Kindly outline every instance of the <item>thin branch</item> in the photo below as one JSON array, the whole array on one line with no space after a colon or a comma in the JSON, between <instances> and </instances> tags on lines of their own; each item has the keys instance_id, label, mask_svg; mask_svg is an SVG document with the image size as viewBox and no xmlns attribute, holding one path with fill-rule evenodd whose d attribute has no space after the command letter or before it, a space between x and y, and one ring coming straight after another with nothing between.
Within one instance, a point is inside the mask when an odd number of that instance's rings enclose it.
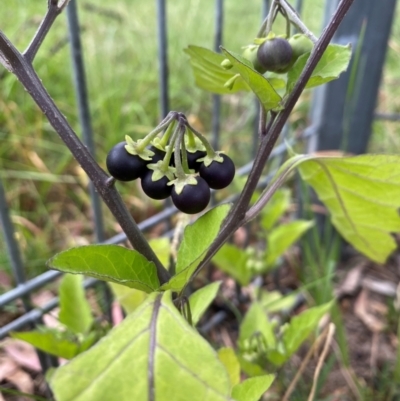
<instances>
[{"instance_id":1,"label":"thin branch","mask_svg":"<svg viewBox=\"0 0 400 401\"><path fill-rule=\"evenodd\" d=\"M315 44L317 43L318 39L306 26L302 21L295 10L294 10L290 4L285 1L287 0L277 0L283 9L285 10L288 17L292 22L295 25Z\"/></svg>"},{"instance_id":2,"label":"thin branch","mask_svg":"<svg viewBox=\"0 0 400 401\"><path fill-rule=\"evenodd\" d=\"M322 342L328 334L330 325L329 327L328 325L315 341L308 351L290 384L287 389L281 401L288 401L290 396L296 387L297 383L306 367L313 354L315 354L319 349Z\"/></svg>"},{"instance_id":3,"label":"thin branch","mask_svg":"<svg viewBox=\"0 0 400 401\"><path fill-rule=\"evenodd\" d=\"M322 368L322 366L327 354L332 341L335 330L335 325L332 323L330 323L328 332L325 344L323 350L319 359L317 365L314 375L312 388L310 394L308 398L308 401L313 401L314 399L315 394L317 386L318 379Z\"/></svg>"},{"instance_id":4,"label":"thin branch","mask_svg":"<svg viewBox=\"0 0 400 401\"><path fill-rule=\"evenodd\" d=\"M102 198L116 219L127 236L133 247L156 265L158 277L162 284L169 280L170 275L159 260L150 246L126 207L121 197L109 177L100 167L93 158L90 153L77 136L65 118L55 104L47 92L32 66L18 50L13 45L4 34L0 30L0 60L5 60L10 67L10 71L13 72L42 111L46 116L50 123L71 152L74 157L88 175Z\"/></svg>"},{"instance_id":5,"label":"thin branch","mask_svg":"<svg viewBox=\"0 0 400 401\"><path fill-rule=\"evenodd\" d=\"M58 2L55 0L48 0L48 9L46 14L39 27L32 40L23 54L28 63L32 63L38 51L49 31L57 17L61 12L62 8L58 7Z\"/></svg>"},{"instance_id":6,"label":"thin branch","mask_svg":"<svg viewBox=\"0 0 400 401\"><path fill-rule=\"evenodd\" d=\"M269 34L272 28L272 26L277 14L277 2L276 0L272 0L272 5L271 3L270 11L268 15L267 20L265 32L266 36Z\"/></svg>"},{"instance_id":7,"label":"thin branch","mask_svg":"<svg viewBox=\"0 0 400 401\"><path fill-rule=\"evenodd\" d=\"M284 108L274 120L272 125L262 140L254 161L252 169L249 175L244 188L237 202L232 208L225 220L218 236L211 245L206 255L196 270L196 275L212 257L230 236L235 231L243 225L248 206L261 176L265 165L284 126L288 119L290 114L304 89L312 73L327 47L354 0L342 0L339 5L334 15L316 43L304 69L285 103Z\"/></svg>"}]
</instances>

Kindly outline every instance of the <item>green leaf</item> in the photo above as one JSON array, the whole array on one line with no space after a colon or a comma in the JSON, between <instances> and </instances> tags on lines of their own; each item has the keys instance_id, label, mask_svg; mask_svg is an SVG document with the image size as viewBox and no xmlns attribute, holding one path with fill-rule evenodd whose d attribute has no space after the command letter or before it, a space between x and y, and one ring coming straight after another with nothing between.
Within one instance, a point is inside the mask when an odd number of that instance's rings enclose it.
<instances>
[{"instance_id":1,"label":"green leaf","mask_svg":"<svg viewBox=\"0 0 400 401\"><path fill-rule=\"evenodd\" d=\"M281 255L294 243L314 224L312 221L297 220L292 222L280 225L271 231L267 237L267 246L265 262L268 267L272 266Z\"/></svg>"},{"instance_id":2,"label":"green leaf","mask_svg":"<svg viewBox=\"0 0 400 401\"><path fill-rule=\"evenodd\" d=\"M93 322L93 318L89 304L85 296L85 292L83 288L83 276L77 275L65 274L61 281L59 292L60 306L59 320L68 328L75 333L86 333L90 328Z\"/></svg>"},{"instance_id":3,"label":"green leaf","mask_svg":"<svg viewBox=\"0 0 400 401\"><path fill-rule=\"evenodd\" d=\"M214 208L209 211L196 220L193 224L189 225L185 228L182 241L179 247L177 255L176 272L179 273L187 267L207 250L218 234L222 223L230 209L231 205L229 204L225 204Z\"/></svg>"},{"instance_id":4,"label":"green leaf","mask_svg":"<svg viewBox=\"0 0 400 401\"><path fill-rule=\"evenodd\" d=\"M281 107L280 103L282 99L280 95L275 90L268 80L262 75L257 72L250 66L250 62L244 58L225 49L221 49L229 60L230 60L243 79L249 86L258 98L261 103L266 110L276 109Z\"/></svg>"},{"instance_id":5,"label":"green leaf","mask_svg":"<svg viewBox=\"0 0 400 401\"><path fill-rule=\"evenodd\" d=\"M253 302L240 325L238 342L241 349L245 349L246 345L255 335L260 334L265 340L266 344L268 348L275 348L276 344L276 338L274 332L274 326L269 320L261 305L257 302Z\"/></svg>"},{"instance_id":6,"label":"green leaf","mask_svg":"<svg viewBox=\"0 0 400 401\"><path fill-rule=\"evenodd\" d=\"M196 85L202 89L218 94L231 94L235 92L243 90L248 91L250 90L247 84L241 79L236 80L233 89L229 89L223 85L237 73L234 69L230 70L224 70L220 64L225 58L225 56L202 47L190 45L185 51L189 55L191 64L195 78Z\"/></svg>"},{"instance_id":7,"label":"green leaf","mask_svg":"<svg viewBox=\"0 0 400 401\"><path fill-rule=\"evenodd\" d=\"M70 273L87 275L101 280L119 283L131 288L135 288L149 293L159 288L159 281L154 263L149 261L143 256L139 252L115 245L90 245L70 249L56 255L47 262L48 267Z\"/></svg>"},{"instance_id":8,"label":"green leaf","mask_svg":"<svg viewBox=\"0 0 400 401\"><path fill-rule=\"evenodd\" d=\"M212 283L201 288L192 294L189 298L189 302L191 311L192 321L193 327L197 324L205 311L209 306L215 298L221 285L221 280L216 282Z\"/></svg>"},{"instance_id":9,"label":"green leaf","mask_svg":"<svg viewBox=\"0 0 400 401\"><path fill-rule=\"evenodd\" d=\"M160 237L158 238L154 238L149 240L149 244L159 259L161 263L165 266L168 266L170 262L170 254L171 248L170 239L167 237Z\"/></svg>"},{"instance_id":10,"label":"green leaf","mask_svg":"<svg viewBox=\"0 0 400 401\"><path fill-rule=\"evenodd\" d=\"M305 159L299 167L301 176L316 192L331 214L332 223L343 237L359 251L378 263L384 263L388 257L397 247L396 243L391 234L400 232L400 217L398 212L400 205L400 156L382 155L373 155L369 154L353 157L315 157L311 159Z\"/></svg>"},{"instance_id":11,"label":"green leaf","mask_svg":"<svg viewBox=\"0 0 400 401\"><path fill-rule=\"evenodd\" d=\"M331 302L311 308L292 318L289 325L283 333L282 339L285 346L285 351L287 359L290 358L293 354L307 338L316 328L321 318L330 310L334 303L332 300Z\"/></svg>"},{"instance_id":12,"label":"green leaf","mask_svg":"<svg viewBox=\"0 0 400 401\"><path fill-rule=\"evenodd\" d=\"M232 387L236 385L240 382L240 364L238 359L233 348L225 347L218 350L218 357L225 367L229 375L230 381Z\"/></svg>"},{"instance_id":13,"label":"green leaf","mask_svg":"<svg viewBox=\"0 0 400 401\"><path fill-rule=\"evenodd\" d=\"M265 371L262 367L255 363L248 360L244 356L239 353L237 356L238 359L242 370L246 375L252 377L265 375Z\"/></svg>"},{"instance_id":14,"label":"green leaf","mask_svg":"<svg viewBox=\"0 0 400 401\"><path fill-rule=\"evenodd\" d=\"M283 188L276 191L263 210L262 213L261 225L267 231L271 229L288 209L290 205L291 194L289 189Z\"/></svg>"},{"instance_id":15,"label":"green leaf","mask_svg":"<svg viewBox=\"0 0 400 401\"><path fill-rule=\"evenodd\" d=\"M271 385L275 379L274 375L264 375L250 378L235 386L232 391L232 397L237 401L258 401Z\"/></svg>"},{"instance_id":16,"label":"green leaf","mask_svg":"<svg viewBox=\"0 0 400 401\"><path fill-rule=\"evenodd\" d=\"M65 359L71 359L76 356L79 352L80 347L78 343L69 340L62 337L62 332L48 331L44 332L34 331L29 332L25 332L11 333L11 337L19 339L27 342L37 348L43 351L56 356L61 357Z\"/></svg>"},{"instance_id":17,"label":"green leaf","mask_svg":"<svg viewBox=\"0 0 400 401\"><path fill-rule=\"evenodd\" d=\"M340 74L347 69L351 56L351 46L349 45L345 46L333 44L328 46L322 57L318 63L305 87L310 88L321 85L338 78ZM300 76L308 60L310 53L306 53L298 58L298 59L294 65L288 73L287 89L287 93L291 92L296 82Z\"/></svg>"},{"instance_id":18,"label":"green leaf","mask_svg":"<svg viewBox=\"0 0 400 401\"><path fill-rule=\"evenodd\" d=\"M209 247L218 234L223 221L231 208L231 204L223 204L212 209L206 213L185 229L184 233L184 237L178 251L176 268L177 274L171 278L168 282L161 287L162 291L170 289L174 291L180 291L187 283L204 257Z\"/></svg>"},{"instance_id":19,"label":"green leaf","mask_svg":"<svg viewBox=\"0 0 400 401\"><path fill-rule=\"evenodd\" d=\"M123 308L127 314L129 314L136 310L140 305L144 302L148 295L144 292L133 288L126 287L126 286L110 282L109 284L111 288L114 295L115 299Z\"/></svg>"},{"instance_id":20,"label":"green leaf","mask_svg":"<svg viewBox=\"0 0 400 401\"><path fill-rule=\"evenodd\" d=\"M272 313L287 310L293 307L296 302L297 294L292 292L284 296L278 291L268 291L260 290L260 302L264 310L270 313Z\"/></svg>"},{"instance_id":21,"label":"green leaf","mask_svg":"<svg viewBox=\"0 0 400 401\"><path fill-rule=\"evenodd\" d=\"M229 244L224 244L219 251L215 254L213 258L213 262L218 268L231 276L243 286L245 286L249 284L252 277L252 271L248 267L248 262L250 257L248 253L244 250L240 249L233 245Z\"/></svg>"},{"instance_id":22,"label":"green leaf","mask_svg":"<svg viewBox=\"0 0 400 401\"><path fill-rule=\"evenodd\" d=\"M151 294L146 302L88 351L80 355L69 363L57 369L50 378L50 385L57 401L96 401L100 400L137 401L155 400L160 401L226 401L231 400L230 394L231 390L228 374L213 348L190 326L173 305L170 291L163 294Z\"/></svg>"}]
</instances>

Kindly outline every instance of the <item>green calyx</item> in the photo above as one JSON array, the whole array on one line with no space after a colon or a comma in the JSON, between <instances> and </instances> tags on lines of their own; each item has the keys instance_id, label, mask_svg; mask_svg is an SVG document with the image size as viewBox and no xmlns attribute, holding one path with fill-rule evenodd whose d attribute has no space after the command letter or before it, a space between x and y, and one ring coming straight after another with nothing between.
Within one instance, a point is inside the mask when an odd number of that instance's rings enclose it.
<instances>
[{"instance_id":1,"label":"green calyx","mask_svg":"<svg viewBox=\"0 0 400 401\"><path fill-rule=\"evenodd\" d=\"M197 185L196 175L192 174L190 174L185 176L185 178L178 178L169 182L167 185L174 185L176 193L179 195L182 193L183 189L186 185Z\"/></svg>"},{"instance_id":2,"label":"green calyx","mask_svg":"<svg viewBox=\"0 0 400 401\"><path fill-rule=\"evenodd\" d=\"M206 150L205 147L198 137L194 135L192 131L188 129L185 143L186 149L189 152L193 153L199 150L202 151Z\"/></svg>"},{"instance_id":3,"label":"green calyx","mask_svg":"<svg viewBox=\"0 0 400 401\"><path fill-rule=\"evenodd\" d=\"M156 137L151 141L151 145L160 150L165 151L166 151L166 147L164 143L163 138Z\"/></svg>"},{"instance_id":4,"label":"green calyx","mask_svg":"<svg viewBox=\"0 0 400 401\"><path fill-rule=\"evenodd\" d=\"M201 158L197 160L200 164L202 161L207 168L212 162L223 163L224 159L219 155L224 152L214 152L216 153L212 156L209 156L208 154L203 158Z\"/></svg>"},{"instance_id":5,"label":"green calyx","mask_svg":"<svg viewBox=\"0 0 400 401\"><path fill-rule=\"evenodd\" d=\"M151 160L152 156L154 156L154 152L149 150L144 146L143 148L143 140L133 141L131 137L127 135L126 134L125 138L127 145L125 145L125 148L129 154L140 156L139 157L146 161Z\"/></svg>"},{"instance_id":6,"label":"green calyx","mask_svg":"<svg viewBox=\"0 0 400 401\"><path fill-rule=\"evenodd\" d=\"M170 180L168 181L173 181L175 177L174 172L175 172L175 168L169 166L166 168L164 168L164 164L163 161L159 161L156 163L152 163L147 165L147 169L153 170L152 179L153 182L159 180L165 176Z\"/></svg>"}]
</instances>

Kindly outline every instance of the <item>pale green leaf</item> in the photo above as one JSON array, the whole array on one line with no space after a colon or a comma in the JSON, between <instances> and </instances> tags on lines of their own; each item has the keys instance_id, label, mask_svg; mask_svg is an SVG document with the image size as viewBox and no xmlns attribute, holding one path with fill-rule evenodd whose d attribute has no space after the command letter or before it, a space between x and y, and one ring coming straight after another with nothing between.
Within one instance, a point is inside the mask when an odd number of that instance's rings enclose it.
<instances>
[{"instance_id":1,"label":"pale green leaf","mask_svg":"<svg viewBox=\"0 0 400 401\"><path fill-rule=\"evenodd\" d=\"M157 238L154 238L149 240L149 244L154 252L157 256L160 261L163 265L164 266L168 266L170 262L171 246L170 239L167 237L161 237Z\"/></svg>"},{"instance_id":2,"label":"pale green leaf","mask_svg":"<svg viewBox=\"0 0 400 401\"><path fill-rule=\"evenodd\" d=\"M276 338L274 332L274 326L269 320L261 305L257 302L253 302L240 325L238 342L240 347L244 350L246 348L245 344L252 340L255 336L260 335L263 337L268 348L275 348L276 344Z\"/></svg>"},{"instance_id":3,"label":"pale green leaf","mask_svg":"<svg viewBox=\"0 0 400 401\"><path fill-rule=\"evenodd\" d=\"M280 256L308 230L314 223L311 221L298 220L292 222L280 225L275 228L268 234L267 239L267 247L265 261L268 267L272 266Z\"/></svg>"},{"instance_id":4,"label":"pale green leaf","mask_svg":"<svg viewBox=\"0 0 400 401\"><path fill-rule=\"evenodd\" d=\"M307 83L306 88L310 88L321 85L338 78L340 74L347 69L351 56L351 49L350 45L344 46L335 44L331 44L327 48L317 65ZM295 84L302 72L308 60L310 53L307 53L299 57L299 58L288 73L287 92L291 92Z\"/></svg>"},{"instance_id":5,"label":"pale green leaf","mask_svg":"<svg viewBox=\"0 0 400 401\"><path fill-rule=\"evenodd\" d=\"M189 297L189 302L191 311L192 323L194 327L197 324L204 313L209 306L215 298L221 285L221 281L218 281L205 286L201 288L195 292Z\"/></svg>"},{"instance_id":6,"label":"pale green leaf","mask_svg":"<svg viewBox=\"0 0 400 401\"><path fill-rule=\"evenodd\" d=\"M297 295L296 293L290 293L284 296L278 291L267 291L261 290L260 295L260 302L264 310L270 313L288 310L296 303Z\"/></svg>"},{"instance_id":7,"label":"pale green leaf","mask_svg":"<svg viewBox=\"0 0 400 401\"><path fill-rule=\"evenodd\" d=\"M232 397L237 401L257 401L261 399L262 395L266 392L273 382L275 378L274 375L268 374L270 375L266 375L249 378L233 387L232 393Z\"/></svg>"},{"instance_id":8,"label":"pale green leaf","mask_svg":"<svg viewBox=\"0 0 400 401\"><path fill-rule=\"evenodd\" d=\"M88 245L67 250L56 255L47 262L48 267L70 273L87 275L101 280L114 282L122 284L131 288L135 288L149 293L159 288L159 282L155 265L138 252L116 245Z\"/></svg>"},{"instance_id":9,"label":"pale green leaf","mask_svg":"<svg viewBox=\"0 0 400 401\"><path fill-rule=\"evenodd\" d=\"M151 294L145 302L133 313L88 351L80 355L67 364L57 369L50 378L50 385L57 401L97 401L101 400L136 401L147 401L151 399L157 401L226 401L231 400L230 394L231 390L228 374L213 348L190 326L173 305L170 291L163 294Z\"/></svg>"},{"instance_id":10,"label":"pale green leaf","mask_svg":"<svg viewBox=\"0 0 400 401\"><path fill-rule=\"evenodd\" d=\"M174 291L180 291L187 283L204 257L209 247L218 234L223 221L231 208L231 204L223 204L212 209L206 213L185 229L184 233L184 237L178 251L176 270L177 274L171 278L168 282L161 287L162 291L170 289Z\"/></svg>"},{"instance_id":11,"label":"pale green leaf","mask_svg":"<svg viewBox=\"0 0 400 401\"><path fill-rule=\"evenodd\" d=\"M222 248L215 254L212 260L215 265L221 270L228 274L241 284L243 287L249 284L252 277L252 272L248 266L248 262L250 257L248 253L244 250L240 249L233 245L229 244L224 244Z\"/></svg>"},{"instance_id":12,"label":"pale green leaf","mask_svg":"<svg viewBox=\"0 0 400 401\"><path fill-rule=\"evenodd\" d=\"M86 333L90 328L93 322L93 318L89 304L85 296L85 292L83 286L83 276L77 275L65 274L61 281L59 292L60 306L59 321L75 333Z\"/></svg>"},{"instance_id":13,"label":"pale green leaf","mask_svg":"<svg viewBox=\"0 0 400 401\"><path fill-rule=\"evenodd\" d=\"M291 194L289 189L283 188L276 191L263 210L262 213L261 226L266 230L270 230L278 221L282 216L288 209L290 205Z\"/></svg>"},{"instance_id":14,"label":"pale green leaf","mask_svg":"<svg viewBox=\"0 0 400 401\"><path fill-rule=\"evenodd\" d=\"M71 359L77 355L80 350L80 345L76 342L63 338L62 333L58 333L54 331L38 332L40 331L31 331L29 332L19 332L11 333L11 337L16 338L22 340L43 351L56 356L61 357L65 359Z\"/></svg>"},{"instance_id":15,"label":"pale green leaf","mask_svg":"<svg viewBox=\"0 0 400 401\"><path fill-rule=\"evenodd\" d=\"M331 214L332 223L344 238L359 251L375 261L383 264L388 257L397 247L396 243L391 234L400 232L400 217L398 212L400 205L400 156L368 154L354 157L314 157L303 161L299 168L301 176L316 192Z\"/></svg>"},{"instance_id":16,"label":"pale green leaf","mask_svg":"<svg viewBox=\"0 0 400 401\"><path fill-rule=\"evenodd\" d=\"M249 61L237 54L232 53L225 49L222 49L225 55L232 63L241 76L258 98L260 102L266 110L276 109L280 107L281 97L275 90L268 80L262 75L254 70L253 70Z\"/></svg>"},{"instance_id":17,"label":"pale green leaf","mask_svg":"<svg viewBox=\"0 0 400 401\"><path fill-rule=\"evenodd\" d=\"M240 382L240 364L238 359L233 348L225 347L218 350L218 356L220 360L223 364L229 375L230 381L232 387L236 385Z\"/></svg>"},{"instance_id":18,"label":"pale green leaf","mask_svg":"<svg viewBox=\"0 0 400 401\"><path fill-rule=\"evenodd\" d=\"M179 247L177 255L176 272L178 273L184 269L190 264L203 254L205 250L209 247L219 232L222 223L230 209L231 205L229 204L225 204L214 208L209 211L196 220L194 223L189 225L185 228L182 241Z\"/></svg>"},{"instance_id":19,"label":"pale green leaf","mask_svg":"<svg viewBox=\"0 0 400 401\"><path fill-rule=\"evenodd\" d=\"M253 362L248 360L244 355L238 354L237 357L239 361L242 370L246 375L250 377L261 376L265 375L265 370L260 366L257 364Z\"/></svg>"},{"instance_id":20,"label":"pale green leaf","mask_svg":"<svg viewBox=\"0 0 400 401\"><path fill-rule=\"evenodd\" d=\"M322 317L330 310L333 305L333 301L325 304L310 308L291 319L290 323L283 333L282 339L285 346L285 352L288 359L300 346L317 326Z\"/></svg>"},{"instance_id":21,"label":"pale green leaf","mask_svg":"<svg viewBox=\"0 0 400 401\"><path fill-rule=\"evenodd\" d=\"M110 282L109 284L111 288L114 295L115 300L121 305L127 314L131 313L135 310L144 302L148 295L144 292L136 289L127 287L119 284Z\"/></svg>"},{"instance_id":22,"label":"pale green leaf","mask_svg":"<svg viewBox=\"0 0 400 401\"><path fill-rule=\"evenodd\" d=\"M224 55L217 53L205 48L191 45L186 49L184 50L189 56L195 79L196 85L202 89L219 94L229 94L243 90L248 91L250 90L247 84L241 79L236 79L233 89L229 89L223 85L237 73L234 69L228 70L223 69L220 64L225 59Z\"/></svg>"},{"instance_id":23,"label":"pale green leaf","mask_svg":"<svg viewBox=\"0 0 400 401\"><path fill-rule=\"evenodd\" d=\"M276 366L279 367L283 365L290 357L290 355L286 354L285 350L283 349L272 349L267 351L267 359L271 362Z\"/></svg>"}]
</instances>

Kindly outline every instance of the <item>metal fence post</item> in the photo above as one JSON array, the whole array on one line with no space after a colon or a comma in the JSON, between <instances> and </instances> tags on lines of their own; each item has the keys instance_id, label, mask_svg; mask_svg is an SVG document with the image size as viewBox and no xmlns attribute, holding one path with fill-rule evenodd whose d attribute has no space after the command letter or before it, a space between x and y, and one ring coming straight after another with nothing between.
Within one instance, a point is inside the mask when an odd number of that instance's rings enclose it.
<instances>
[{"instance_id":1,"label":"metal fence post","mask_svg":"<svg viewBox=\"0 0 400 401\"><path fill-rule=\"evenodd\" d=\"M389 37L396 4L396 0L367 1L363 0L356 0L340 26L334 38L335 43L344 45L351 43L353 51L353 57L348 69L338 80L334 81L315 91L311 118L317 140L312 143L310 151L321 150L343 149L356 154L362 153L366 151L371 130L378 91ZM328 18L340 0L328 0L326 6L326 13ZM361 55L358 60L354 57L354 53L360 45ZM364 30L363 38L359 35Z\"/></svg>"},{"instance_id":2,"label":"metal fence post","mask_svg":"<svg viewBox=\"0 0 400 401\"><path fill-rule=\"evenodd\" d=\"M7 251L9 257L13 275L17 285L23 284L26 280L23 262L18 244L16 240L15 233L8 206L2 181L0 179L0 226L3 232ZM40 351L36 351L42 368L44 372L49 368L57 365L57 363L52 356ZM21 298L24 309L27 314L32 308L32 303L31 305L30 295L23 295ZM34 330L35 322L30 322L30 328Z\"/></svg>"}]
</instances>

